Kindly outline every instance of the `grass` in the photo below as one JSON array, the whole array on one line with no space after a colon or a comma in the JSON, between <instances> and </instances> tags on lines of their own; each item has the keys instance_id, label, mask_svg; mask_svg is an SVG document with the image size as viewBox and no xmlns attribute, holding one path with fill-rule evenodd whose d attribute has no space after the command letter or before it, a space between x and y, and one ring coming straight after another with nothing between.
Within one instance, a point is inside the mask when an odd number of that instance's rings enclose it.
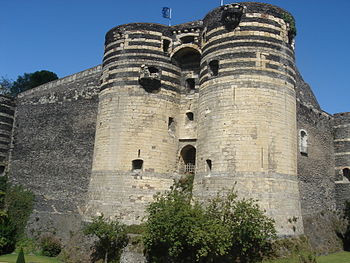
<instances>
[{"instance_id":1,"label":"grass","mask_svg":"<svg viewBox=\"0 0 350 263\"><path fill-rule=\"evenodd\" d=\"M36 263L62 263L62 261L57 260L59 259L49 257L41 256L29 255L25 254L25 261L29 263L29 262ZM0 257L0 263L4 263L2 262L9 263L16 263L17 258L18 254L16 253L12 253L14 254L9 254L1 256Z\"/></svg>"},{"instance_id":2,"label":"grass","mask_svg":"<svg viewBox=\"0 0 350 263\"><path fill-rule=\"evenodd\" d=\"M348 252L342 251L344 252L340 252L332 254L326 256L322 256L318 257L318 263L349 263L350 261L350 252Z\"/></svg>"},{"instance_id":3,"label":"grass","mask_svg":"<svg viewBox=\"0 0 350 263\"><path fill-rule=\"evenodd\" d=\"M340 252L332 254L325 256L321 256L317 257L317 263L350 263L350 252ZM48 257L42 256L29 255L25 255L25 258L26 262L41 263L61 263L63 262L55 258ZM18 254L9 254L1 256L0 257L0 263L15 263L17 259ZM299 259L297 258L291 258L287 259L280 259L269 261L264 261L264 263L300 263Z\"/></svg>"},{"instance_id":4,"label":"grass","mask_svg":"<svg viewBox=\"0 0 350 263\"><path fill-rule=\"evenodd\" d=\"M350 252L337 252L339 253L329 254L331 255L321 256L317 257L317 263L350 263ZM269 261L265 261L262 263L300 263L298 256L293 258L279 259Z\"/></svg>"}]
</instances>

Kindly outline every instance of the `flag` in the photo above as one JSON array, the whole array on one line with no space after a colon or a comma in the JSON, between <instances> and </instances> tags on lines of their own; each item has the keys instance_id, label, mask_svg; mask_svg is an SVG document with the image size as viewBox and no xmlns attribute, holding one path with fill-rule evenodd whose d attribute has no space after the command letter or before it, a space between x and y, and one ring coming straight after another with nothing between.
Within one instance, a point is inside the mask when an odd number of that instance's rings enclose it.
<instances>
[{"instance_id":1,"label":"flag","mask_svg":"<svg viewBox=\"0 0 350 263\"><path fill-rule=\"evenodd\" d=\"M171 19L171 8L167 7L163 7L162 12L163 19L164 18Z\"/></svg>"}]
</instances>

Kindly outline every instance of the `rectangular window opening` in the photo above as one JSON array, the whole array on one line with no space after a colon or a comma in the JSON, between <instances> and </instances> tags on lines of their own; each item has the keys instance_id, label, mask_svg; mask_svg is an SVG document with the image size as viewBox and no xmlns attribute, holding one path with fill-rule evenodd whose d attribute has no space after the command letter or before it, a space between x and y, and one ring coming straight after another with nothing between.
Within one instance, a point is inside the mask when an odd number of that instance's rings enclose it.
<instances>
[{"instance_id":1,"label":"rectangular window opening","mask_svg":"<svg viewBox=\"0 0 350 263\"><path fill-rule=\"evenodd\" d=\"M209 62L209 72L211 76L218 76L219 65L219 61L217 60L213 60Z\"/></svg>"},{"instance_id":2,"label":"rectangular window opening","mask_svg":"<svg viewBox=\"0 0 350 263\"><path fill-rule=\"evenodd\" d=\"M212 169L212 161L209 159L206 160L207 166L207 170L209 173Z\"/></svg>"}]
</instances>

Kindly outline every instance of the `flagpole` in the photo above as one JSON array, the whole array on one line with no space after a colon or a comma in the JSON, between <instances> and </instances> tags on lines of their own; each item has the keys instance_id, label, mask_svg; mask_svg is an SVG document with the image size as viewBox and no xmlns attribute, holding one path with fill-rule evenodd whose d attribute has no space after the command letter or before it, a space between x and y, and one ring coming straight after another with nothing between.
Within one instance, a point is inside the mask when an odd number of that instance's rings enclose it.
<instances>
[{"instance_id":1,"label":"flagpole","mask_svg":"<svg viewBox=\"0 0 350 263\"><path fill-rule=\"evenodd\" d=\"M171 26L172 12L172 8L170 8L170 13L169 22L169 26Z\"/></svg>"},{"instance_id":2,"label":"flagpole","mask_svg":"<svg viewBox=\"0 0 350 263\"><path fill-rule=\"evenodd\" d=\"M221 6L223 6L223 2L225 1L221 0Z\"/></svg>"}]
</instances>

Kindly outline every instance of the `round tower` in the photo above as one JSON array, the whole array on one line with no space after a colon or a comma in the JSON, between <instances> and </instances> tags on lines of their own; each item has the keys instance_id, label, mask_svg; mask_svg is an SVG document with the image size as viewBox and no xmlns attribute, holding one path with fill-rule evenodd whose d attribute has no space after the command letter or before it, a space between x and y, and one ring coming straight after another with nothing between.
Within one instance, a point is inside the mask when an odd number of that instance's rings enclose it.
<instances>
[{"instance_id":1,"label":"round tower","mask_svg":"<svg viewBox=\"0 0 350 263\"><path fill-rule=\"evenodd\" d=\"M6 170L7 170L10 146L12 134L13 122L14 118L15 106L14 99L8 96L0 95L0 177L5 175Z\"/></svg>"},{"instance_id":2,"label":"round tower","mask_svg":"<svg viewBox=\"0 0 350 263\"><path fill-rule=\"evenodd\" d=\"M198 132L194 194L199 200L204 200L221 190L235 187L241 197L258 199L260 204L275 220L279 235L291 235L303 233L297 177L297 162L296 158L297 148L296 116L295 73L293 42L295 31L294 20L290 14L280 8L266 4L249 2L222 6L209 13L203 20L202 51L198 111Z\"/></svg>"},{"instance_id":3,"label":"round tower","mask_svg":"<svg viewBox=\"0 0 350 263\"><path fill-rule=\"evenodd\" d=\"M102 213L108 216L119 216L127 223L137 223L142 219L146 202L150 201L156 192L169 189L173 182L173 175L177 167L176 158L178 143L177 115L179 98L180 68L172 64L169 53L169 48L172 43L169 27L156 24L135 23L119 26L112 29L106 34L105 49L100 94L91 182L89 188L89 200L87 205L86 216L92 216Z\"/></svg>"}]
</instances>

